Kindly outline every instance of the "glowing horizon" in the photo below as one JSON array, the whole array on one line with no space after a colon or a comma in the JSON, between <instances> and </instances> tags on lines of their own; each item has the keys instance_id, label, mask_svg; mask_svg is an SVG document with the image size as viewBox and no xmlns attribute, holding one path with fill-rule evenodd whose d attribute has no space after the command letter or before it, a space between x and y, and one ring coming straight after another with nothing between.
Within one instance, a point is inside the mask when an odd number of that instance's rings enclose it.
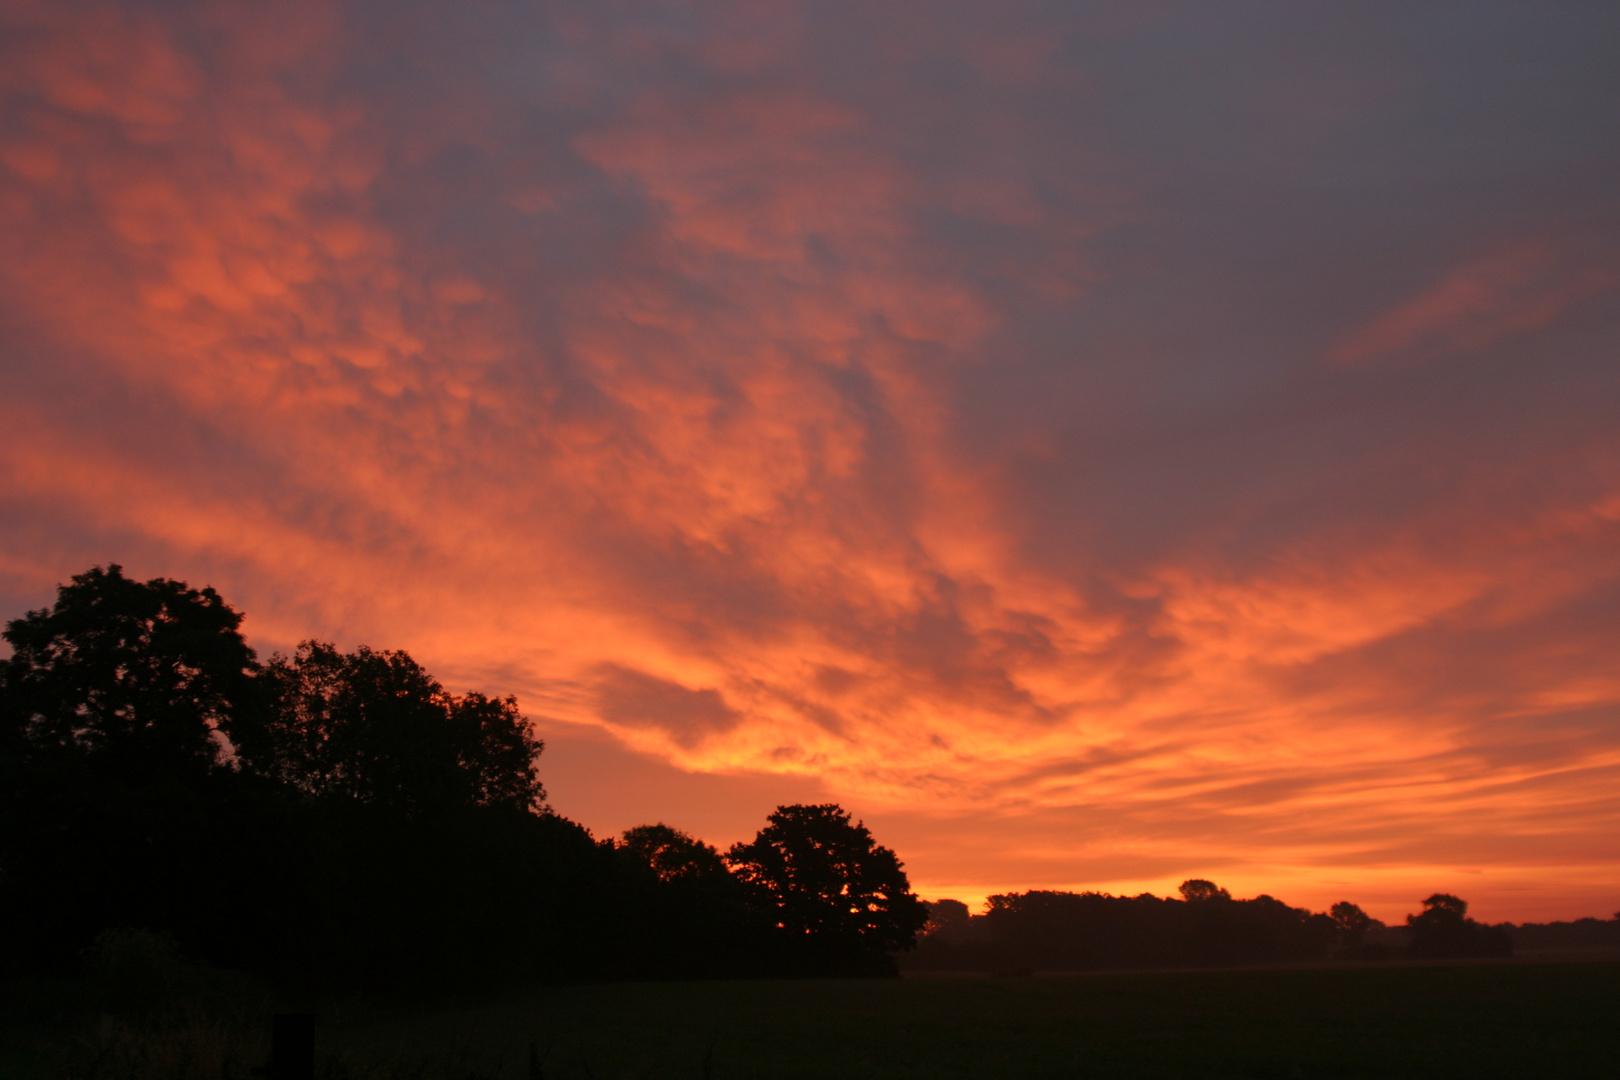
<instances>
[{"instance_id":1,"label":"glowing horizon","mask_svg":"<svg viewBox=\"0 0 1620 1080\"><path fill-rule=\"evenodd\" d=\"M1620 904L1620 255L1614 15L1487 4L1467 12L1131 3L1065 10L760 1L625 9L569 1L480 12L426 1L295 6L7 3L0 57L0 415L5 425L0 594L13 618L95 562L216 587L264 654L310 637L408 650L451 688L515 694L551 746L541 768L557 809L605 835L656 818L723 845L751 834L775 802L839 800L901 854L920 893L966 899L1037 886L1166 892L1193 875L1317 908L1348 898L1393 923L1431 891L1457 892L1488 920L1611 915Z\"/></svg>"}]
</instances>

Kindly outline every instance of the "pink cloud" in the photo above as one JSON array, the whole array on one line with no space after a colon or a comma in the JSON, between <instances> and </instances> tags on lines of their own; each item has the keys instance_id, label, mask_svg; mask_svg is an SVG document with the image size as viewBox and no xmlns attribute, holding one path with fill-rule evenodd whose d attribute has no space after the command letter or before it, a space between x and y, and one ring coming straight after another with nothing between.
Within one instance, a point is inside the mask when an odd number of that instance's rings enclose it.
<instances>
[{"instance_id":1,"label":"pink cloud","mask_svg":"<svg viewBox=\"0 0 1620 1080\"><path fill-rule=\"evenodd\" d=\"M1534 242L1513 245L1454 269L1432 287L1382 313L1340 340L1328 353L1329 362L1353 366L1380 362L1399 357L1423 357L1475 351L1506 337L1528 333L1553 322L1574 305L1613 291L1620 283L1612 268L1577 262L1551 244Z\"/></svg>"}]
</instances>

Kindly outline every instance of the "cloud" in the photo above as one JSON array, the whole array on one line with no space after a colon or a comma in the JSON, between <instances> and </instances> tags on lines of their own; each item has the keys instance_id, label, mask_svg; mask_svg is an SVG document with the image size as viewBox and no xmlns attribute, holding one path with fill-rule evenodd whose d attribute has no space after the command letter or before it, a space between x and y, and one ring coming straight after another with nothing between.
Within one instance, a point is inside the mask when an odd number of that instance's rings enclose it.
<instances>
[{"instance_id":1,"label":"cloud","mask_svg":"<svg viewBox=\"0 0 1620 1080\"><path fill-rule=\"evenodd\" d=\"M897 828L919 881L958 892L1035 883L1159 888L1209 867L1278 895L1344 879L1391 891L1488 863L1501 904L1554 904L1551 864L1591 895L1615 873L1613 785L1620 689L1606 672L1620 518L1620 432L1612 415L1616 202L1610 21L1497 6L1481 20L1378 8L1395 33L1362 33L1329 6L1013 8L795 3L623 9L560 2L472 14L429 3L310 3L288 17L247 5L12 4L0 57L0 418L5 424L0 590L20 613L93 561L214 584L244 610L263 650L314 637L409 649L451 685L514 693L546 729L679 770L828 793ZM1435 63L1396 45L1443 42Z\"/></svg>"},{"instance_id":2,"label":"cloud","mask_svg":"<svg viewBox=\"0 0 1620 1080\"><path fill-rule=\"evenodd\" d=\"M1447 274L1440 282L1351 332L1328 352L1329 362L1351 365L1371 363L1399 354L1440 355L1475 352L1507 336L1528 333L1555 320L1574 304L1614 292L1620 279L1602 265L1572 266L1549 246L1524 243L1471 262Z\"/></svg>"},{"instance_id":3,"label":"cloud","mask_svg":"<svg viewBox=\"0 0 1620 1080\"><path fill-rule=\"evenodd\" d=\"M598 708L603 720L615 725L658 728L680 745L689 748L707 736L721 734L736 726L742 718L713 688L689 689L679 683L613 665L605 665L597 686Z\"/></svg>"}]
</instances>

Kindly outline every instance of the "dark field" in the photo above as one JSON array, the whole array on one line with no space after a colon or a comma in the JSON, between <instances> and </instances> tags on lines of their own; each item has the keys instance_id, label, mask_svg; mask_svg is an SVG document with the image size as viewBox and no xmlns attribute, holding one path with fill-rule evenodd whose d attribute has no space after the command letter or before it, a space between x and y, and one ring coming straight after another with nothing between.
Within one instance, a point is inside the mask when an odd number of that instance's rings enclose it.
<instances>
[{"instance_id":1,"label":"dark field","mask_svg":"<svg viewBox=\"0 0 1620 1080\"><path fill-rule=\"evenodd\" d=\"M527 1075L527 1043L537 1042L547 1078L669 1077L898 1078L1072 1077L1616 1077L1620 1066L1620 964L1534 964L1071 975L1029 978L944 978L873 981L728 982L613 985L559 990L508 1003L368 1024L333 1022L325 1038L358 1061L419 1061L452 1048L463 1065L518 1078Z\"/></svg>"},{"instance_id":2,"label":"dark field","mask_svg":"<svg viewBox=\"0 0 1620 1080\"><path fill-rule=\"evenodd\" d=\"M1230 1077L1616 1077L1620 1065L1620 963L1491 963L1487 964L1064 975L1041 977L635 983L549 989L499 1002L423 1011L328 1007L319 1030L320 1076L335 1080L527 1080L533 1042L546 1080L821 1078ZM5 1075L109 1080L246 1080L251 1066L265 1061L264 1023L188 1017L163 1032L139 1031L107 1018L80 1025L69 1053L60 1039L42 1055L11 1014Z\"/></svg>"}]
</instances>

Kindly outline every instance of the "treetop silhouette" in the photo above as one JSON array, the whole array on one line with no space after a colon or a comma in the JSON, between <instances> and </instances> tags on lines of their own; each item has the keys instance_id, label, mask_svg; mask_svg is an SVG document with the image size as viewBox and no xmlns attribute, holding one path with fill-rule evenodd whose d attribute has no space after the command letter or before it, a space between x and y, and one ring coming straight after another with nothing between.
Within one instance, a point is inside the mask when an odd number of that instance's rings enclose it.
<instances>
[{"instance_id":1,"label":"treetop silhouette","mask_svg":"<svg viewBox=\"0 0 1620 1080\"><path fill-rule=\"evenodd\" d=\"M1231 900L1230 892L1205 879L1190 879L1183 882L1179 887L1179 893L1186 902L1201 902L1213 900Z\"/></svg>"},{"instance_id":2,"label":"treetop silhouette","mask_svg":"<svg viewBox=\"0 0 1620 1080\"><path fill-rule=\"evenodd\" d=\"M1358 948L1375 922L1359 905L1346 901L1341 901L1333 905L1329 910L1329 914L1339 932L1344 947L1351 949Z\"/></svg>"},{"instance_id":3,"label":"treetop silhouette","mask_svg":"<svg viewBox=\"0 0 1620 1080\"><path fill-rule=\"evenodd\" d=\"M132 777L205 770L225 764L227 744L260 719L256 656L239 631L242 618L209 587L199 590L163 577L140 583L124 576L118 563L74 576L70 584L59 586L56 604L8 622L4 635L14 654L0 665L7 724L32 753L80 754Z\"/></svg>"},{"instance_id":4,"label":"treetop silhouette","mask_svg":"<svg viewBox=\"0 0 1620 1080\"><path fill-rule=\"evenodd\" d=\"M648 866L662 882L700 880L726 876L728 872L722 857L716 848L660 822L656 824L635 827L623 833L622 844L625 849Z\"/></svg>"},{"instance_id":5,"label":"treetop silhouette","mask_svg":"<svg viewBox=\"0 0 1620 1080\"><path fill-rule=\"evenodd\" d=\"M533 735L513 698L494 699L477 692L452 696L407 653L360 648L346 655L327 642L304 641L292 657L274 656L264 671L269 708L267 722L240 748L245 765L319 798L347 799L410 814L444 812L475 807L502 807L525 811L543 809L545 794L535 766L544 744Z\"/></svg>"},{"instance_id":6,"label":"treetop silhouette","mask_svg":"<svg viewBox=\"0 0 1620 1080\"><path fill-rule=\"evenodd\" d=\"M1410 933L1408 954L1417 958L1442 959L1511 955L1512 950L1511 937L1503 930L1481 924L1467 917L1468 902L1451 894L1436 893L1423 900L1421 913L1407 916L1406 923Z\"/></svg>"},{"instance_id":7,"label":"treetop silhouette","mask_svg":"<svg viewBox=\"0 0 1620 1080\"><path fill-rule=\"evenodd\" d=\"M792 937L813 940L827 963L865 963L877 968L887 965L889 952L910 948L928 917L926 905L912 892L900 860L891 849L878 845L864 823L852 822L850 814L834 804L779 806L752 843L735 845L724 857L756 906Z\"/></svg>"}]
</instances>

